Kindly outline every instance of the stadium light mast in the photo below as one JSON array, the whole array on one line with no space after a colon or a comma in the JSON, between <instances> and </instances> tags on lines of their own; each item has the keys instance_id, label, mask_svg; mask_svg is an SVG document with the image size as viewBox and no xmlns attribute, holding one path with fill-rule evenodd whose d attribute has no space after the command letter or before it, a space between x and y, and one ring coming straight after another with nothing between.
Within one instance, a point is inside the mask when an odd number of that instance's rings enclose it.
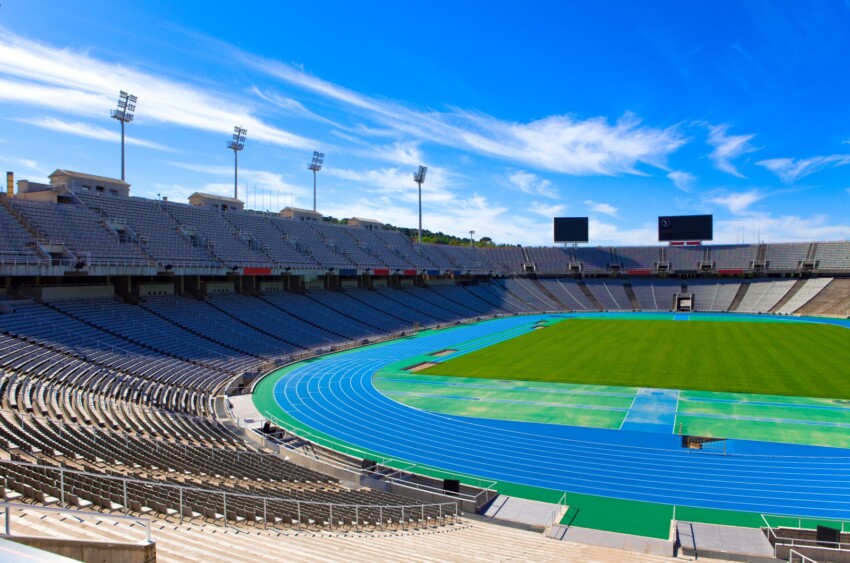
<instances>
[{"instance_id":1,"label":"stadium light mast","mask_svg":"<svg viewBox=\"0 0 850 563\"><path fill-rule=\"evenodd\" d=\"M474 244L473 245L474 241L473 237L476 232L475 230L471 230L469 231L470 237L470 247L472 248Z\"/></svg>"},{"instance_id":2,"label":"stadium light mast","mask_svg":"<svg viewBox=\"0 0 850 563\"><path fill-rule=\"evenodd\" d=\"M120 121L121 125L121 180L125 181L125 124L133 121L137 100L137 96L133 95L121 90L118 97L117 109L111 111L111 117Z\"/></svg>"},{"instance_id":3,"label":"stadium light mast","mask_svg":"<svg viewBox=\"0 0 850 563\"><path fill-rule=\"evenodd\" d=\"M313 180L314 178L313 187L313 211L315 212L317 208L316 183L316 176L317 172L321 171L325 154L314 150L312 161L308 167L313 173Z\"/></svg>"},{"instance_id":4,"label":"stadium light mast","mask_svg":"<svg viewBox=\"0 0 850 563\"><path fill-rule=\"evenodd\" d=\"M417 172L415 173L413 177L419 188L418 192L419 198L419 220L418 243L422 244L422 191L421 187L425 180L428 167L420 165Z\"/></svg>"},{"instance_id":5,"label":"stadium light mast","mask_svg":"<svg viewBox=\"0 0 850 563\"><path fill-rule=\"evenodd\" d=\"M238 152L243 150L246 138L247 130L239 126L235 126L232 140L227 143L227 148L234 151L234 199L238 199Z\"/></svg>"}]
</instances>

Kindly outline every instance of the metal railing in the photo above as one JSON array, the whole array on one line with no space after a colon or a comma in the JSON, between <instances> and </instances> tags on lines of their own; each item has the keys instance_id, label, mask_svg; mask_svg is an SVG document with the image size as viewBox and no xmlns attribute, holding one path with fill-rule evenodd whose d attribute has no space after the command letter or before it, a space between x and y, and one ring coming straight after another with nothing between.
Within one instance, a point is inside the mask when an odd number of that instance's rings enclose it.
<instances>
[{"instance_id":1,"label":"metal railing","mask_svg":"<svg viewBox=\"0 0 850 563\"><path fill-rule=\"evenodd\" d=\"M567 492L564 492L559 499L556 504L546 517L545 522L545 527L548 528L556 524L560 523L560 520L564 512L568 509L567 500Z\"/></svg>"},{"instance_id":2,"label":"metal railing","mask_svg":"<svg viewBox=\"0 0 850 563\"><path fill-rule=\"evenodd\" d=\"M446 495L443 488L405 479L409 474L420 475L431 479L427 472L429 468L413 463L389 457L384 457L323 435L318 435L307 429L285 423L269 413L265 412L267 420L280 427L286 432L302 441L321 448L328 448L336 452L362 459L374 459L376 465L393 470L388 473L380 473L381 478L395 484L404 487L442 495ZM483 490L474 495L453 492L452 496L461 499L476 502L484 495L495 492L496 481L483 479L471 475L446 471L451 475L459 478L463 483ZM284 441L273 442L288 450L303 454L301 447L295 447ZM336 464L331 461L323 459L323 463L351 472L352 466Z\"/></svg>"},{"instance_id":3,"label":"metal railing","mask_svg":"<svg viewBox=\"0 0 850 563\"><path fill-rule=\"evenodd\" d=\"M204 514L192 514L196 505L188 504L184 500L192 494L201 494L222 499L223 512L214 514L215 519L222 520L225 527L232 521L240 522L239 517L231 518L228 509L228 498L232 507L237 505L236 499L257 503L262 502L262 520L264 528L276 527L277 521L274 511L269 512L270 504L272 509L279 505L294 510L295 518L289 523L299 530L305 528L303 516L320 513L328 515L326 522L329 530L334 531L334 511L340 514L355 512L351 526L358 531L368 524L361 521L360 515L377 512L379 518L371 524L387 526L384 516L400 510L401 517L398 522L403 528L416 518L426 521L428 512L435 509L438 514L438 522L442 525L450 518L459 524L462 520L462 513L457 502L408 504L402 505L338 503L302 500L283 496L277 497L251 493L238 493L225 490L183 486L170 482L146 480L75 470L49 465L42 465L18 461L0 460L0 467L8 465L19 466L44 473L57 471L60 495L56 501L67 506L69 480L65 474L78 475L118 484L122 491L121 496L123 501L117 509L129 516L131 498L128 484L132 483L147 488L162 488L176 490L178 495L177 510L163 514L167 516L178 515L179 522L189 519L208 517ZM5 471L2 478L9 479L9 474Z\"/></svg>"},{"instance_id":4,"label":"metal railing","mask_svg":"<svg viewBox=\"0 0 850 563\"><path fill-rule=\"evenodd\" d=\"M5 523L4 533L6 537L12 537L12 510L21 510L41 512L49 514L58 514L69 515L75 518L80 519L87 517L93 517L111 520L118 522L128 522L132 524L140 524L145 529L145 540L137 542L144 546L152 543L151 536L151 520L143 517L128 516L88 512L81 510L65 508L60 508L2 501L0 501L0 514L4 515Z\"/></svg>"},{"instance_id":5,"label":"metal railing","mask_svg":"<svg viewBox=\"0 0 850 563\"><path fill-rule=\"evenodd\" d=\"M762 519L767 529L768 539L773 538L774 556L780 547L816 548L821 549L846 552L850 551L850 543L840 541L836 542L812 539L785 537L778 534L776 530L783 527L793 529L814 531L815 527L810 526L804 527L808 519L792 516L761 514ZM816 519L810 519L815 526L827 523L834 523L841 534L847 531L847 521L821 518ZM772 526L767 518L780 518L790 520L793 526L793 520L797 521L796 529L789 526Z\"/></svg>"},{"instance_id":6,"label":"metal railing","mask_svg":"<svg viewBox=\"0 0 850 563\"><path fill-rule=\"evenodd\" d=\"M793 549L789 550L789 556L788 563L818 563L817 561Z\"/></svg>"}]
</instances>

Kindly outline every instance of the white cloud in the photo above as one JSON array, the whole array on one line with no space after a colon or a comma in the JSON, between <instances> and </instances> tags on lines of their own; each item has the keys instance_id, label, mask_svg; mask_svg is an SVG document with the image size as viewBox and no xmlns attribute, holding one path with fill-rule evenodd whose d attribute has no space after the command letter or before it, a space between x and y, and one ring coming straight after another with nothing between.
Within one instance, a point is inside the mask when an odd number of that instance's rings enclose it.
<instances>
[{"instance_id":1,"label":"white cloud","mask_svg":"<svg viewBox=\"0 0 850 563\"><path fill-rule=\"evenodd\" d=\"M532 201L529 210L531 212L549 219L559 216L567 209L567 206L562 204L547 204L536 201Z\"/></svg>"},{"instance_id":2,"label":"white cloud","mask_svg":"<svg viewBox=\"0 0 850 563\"><path fill-rule=\"evenodd\" d=\"M510 175L509 179L512 184L520 189L521 191L530 195L538 195L554 199L559 199L559 194L556 189L548 179L540 179L534 174L523 171L519 171Z\"/></svg>"},{"instance_id":3,"label":"white cloud","mask_svg":"<svg viewBox=\"0 0 850 563\"><path fill-rule=\"evenodd\" d=\"M260 98L294 115L332 125L332 126L339 127L336 123L309 110L300 102L292 98L287 97L270 90L261 90L256 86L252 86L251 92Z\"/></svg>"},{"instance_id":4,"label":"white cloud","mask_svg":"<svg viewBox=\"0 0 850 563\"><path fill-rule=\"evenodd\" d=\"M26 158L19 158L0 155L0 162L9 166L22 169L25 171L34 173L42 180L46 181L48 176L53 170L49 170L35 160Z\"/></svg>"},{"instance_id":5,"label":"white cloud","mask_svg":"<svg viewBox=\"0 0 850 563\"><path fill-rule=\"evenodd\" d=\"M116 142L120 141L120 134L116 131L107 129L82 122L76 122L64 121L59 119L46 117L39 118L21 118L16 121L18 121L46 129L107 142ZM125 144L134 145L157 150L170 152L174 152L174 149L155 143L125 135Z\"/></svg>"},{"instance_id":6,"label":"white cloud","mask_svg":"<svg viewBox=\"0 0 850 563\"><path fill-rule=\"evenodd\" d=\"M604 214L610 216L614 218L618 218L618 208L606 203L596 202L591 200L587 200L583 203L585 203L591 211L591 212Z\"/></svg>"},{"instance_id":7,"label":"white cloud","mask_svg":"<svg viewBox=\"0 0 850 563\"><path fill-rule=\"evenodd\" d=\"M312 187L294 185L286 181L282 174L270 171L239 167L239 198L246 202L246 207L254 208L255 201L258 205L262 199L278 201L284 196L292 198L292 205L306 206L308 199L312 207ZM233 185L232 181L234 169L228 166L208 165L169 161L169 165L177 168L211 176L232 179L228 182L206 182L201 186L187 187L176 184L172 186L175 192L166 194L162 191L165 187L158 191L164 195L168 195L170 199L185 197L196 191L218 195L233 196ZM264 209L269 206L264 203L260 206ZM294 203L301 200L301 204Z\"/></svg>"},{"instance_id":8,"label":"white cloud","mask_svg":"<svg viewBox=\"0 0 850 563\"><path fill-rule=\"evenodd\" d=\"M161 122L199 130L219 132L236 123L248 129L249 139L287 147L306 148L316 146L314 141L274 127L255 117L250 110L229 96L211 93L208 88L201 89L188 84L164 79L118 64L104 62L81 52L56 48L20 37L0 27L0 100L47 108L78 116L103 117L106 108L115 106L118 91L122 89L137 95L139 99L136 116L139 123Z\"/></svg>"},{"instance_id":9,"label":"white cloud","mask_svg":"<svg viewBox=\"0 0 850 563\"><path fill-rule=\"evenodd\" d=\"M815 240L845 240L850 239L850 224L832 224L828 216L820 215L805 218L794 215L773 216L769 214L758 214L751 217L715 221L714 230L714 244L731 244L741 241L754 242L758 239L765 242L807 242Z\"/></svg>"},{"instance_id":10,"label":"white cloud","mask_svg":"<svg viewBox=\"0 0 850 563\"><path fill-rule=\"evenodd\" d=\"M749 212L749 206L759 201L768 195L757 189L753 189L746 192L731 193L724 195L709 196L706 200L707 202L725 207L733 214L738 215L744 214Z\"/></svg>"},{"instance_id":11,"label":"white cloud","mask_svg":"<svg viewBox=\"0 0 850 563\"><path fill-rule=\"evenodd\" d=\"M579 119L565 115L556 115L526 123L508 122L483 114L460 110L446 112L415 110L396 102L374 99L311 75L290 65L245 53L231 46L218 43L219 47L226 50L231 57L256 70L303 89L340 103L381 124L378 134L385 135L387 127L397 136L403 135L489 156L503 158L544 169L572 175L594 175L638 174L639 163L666 169L666 157L686 142L676 127L659 128L643 125L640 119L628 112L611 125L605 117ZM366 133L374 129L363 126L362 131Z\"/></svg>"},{"instance_id":12,"label":"white cloud","mask_svg":"<svg viewBox=\"0 0 850 563\"><path fill-rule=\"evenodd\" d=\"M675 170L666 175L672 181L676 188L689 193L693 188L694 184L696 180L696 176L688 172Z\"/></svg>"},{"instance_id":13,"label":"white cloud","mask_svg":"<svg viewBox=\"0 0 850 563\"><path fill-rule=\"evenodd\" d=\"M832 155L828 156L818 156L805 159L778 158L763 160L755 163L764 167L778 175L783 182L791 184L804 177L829 167L836 167L850 164L850 155Z\"/></svg>"},{"instance_id":14,"label":"white cloud","mask_svg":"<svg viewBox=\"0 0 850 563\"><path fill-rule=\"evenodd\" d=\"M589 237L593 245L658 245L657 228L654 224L648 224L632 229L621 229L615 225L603 222L597 218L591 218L589 221Z\"/></svg>"},{"instance_id":15,"label":"white cloud","mask_svg":"<svg viewBox=\"0 0 850 563\"><path fill-rule=\"evenodd\" d=\"M423 163L424 159L418 142L396 142L390 145L369 145L369 148L358 152L364 156L387 162L406 165L413 167L417 166Z\"/></svg>"},{"instance_id":16,"label":"white cloud","mask_svg":"<svg viewBox=\"0 0 850 563\"><path fill-rule=\"evenodd\" d=\"M715 126L708 125L709 131L708 143L715 148L709 156L717 169L741 178L745 177L732 162L734 160L745 154L758 150L749 143L755 136L754 134L744 135L726 135L730 125L723 124Z\"/></svg>"}]
</instances>

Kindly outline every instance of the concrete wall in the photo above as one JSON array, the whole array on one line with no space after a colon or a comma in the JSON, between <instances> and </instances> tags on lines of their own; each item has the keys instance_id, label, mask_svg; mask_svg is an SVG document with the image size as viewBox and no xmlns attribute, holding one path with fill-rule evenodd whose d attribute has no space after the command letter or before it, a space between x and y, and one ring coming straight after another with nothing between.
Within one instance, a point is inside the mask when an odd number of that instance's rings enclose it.
<instances>
[{"instance_id":1,"label":"concrete wall","mask_svg":"<svg viewBox=\"0 0 850 563\"><path fill-rule=\"evenodd\" d=\"M37 301L41 303L46 303L77 300L86 300L109 299L114 296L115 290L114 285L99 285L97 286L55 286L33 287L21 288L21 292L31 296Z\"/></svg>"},{"instance_id":2,"label":"concrete wall","mask_svg":"<svg viewBox=\"0 0 850 563\"><path fill-rule=\"evenodd\" d=\"M138 284L136 293L138 297L143 297L153 295L174 295L174 283L157 283L155 284Z\"/></svg>"},{"instance_id":3,"label":"concrete wall","mask_svg":"<svg viewBox=\"0 0 850 563\"><path fill-rule=\"evenodd\" d=\"M259 285L262 292L273 291L283 291L284 287L283 282L279 281L260 281Z\"/></svg>"},{"instance_id":4,"label":"concrete wall","mask_svg":"<svg viewBox=\"0 0 850 563\"><path fill-rule=\"evenodd\" d=\"M154 542L147 544L130 544L110 542L100 542L21 536L7 537L6 539L76 560L88 563L96 562L101 563L156 563L156 547Z\"/></svg>"}]
</instances>

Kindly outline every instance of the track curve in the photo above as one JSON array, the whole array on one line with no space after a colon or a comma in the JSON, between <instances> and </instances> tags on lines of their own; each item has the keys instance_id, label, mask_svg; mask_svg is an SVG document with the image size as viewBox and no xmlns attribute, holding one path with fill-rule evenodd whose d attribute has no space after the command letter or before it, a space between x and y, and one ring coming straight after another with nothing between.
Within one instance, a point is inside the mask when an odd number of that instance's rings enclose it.
<instances>
[{"instance_id":1,"label":"track curve","mask_svg":"<svg viewBox=\"0 0 850 563\"><path fill-rule=\"evenodd\" d=\"M399 459L488 479L585 494L666 504L809 517L850 519L850 450L829 448L782 446L779 454L715 455L681 449L679 436L618 431L449 416L415 409L387 398L372 386L372 375L384 365L448 348L485 346L526 332L547 316L527 316L498 319L420 335L315 360L290 370L274 387L274 399L283 410L303 424L355 446Z\"/></svg>"}]
</instances>

